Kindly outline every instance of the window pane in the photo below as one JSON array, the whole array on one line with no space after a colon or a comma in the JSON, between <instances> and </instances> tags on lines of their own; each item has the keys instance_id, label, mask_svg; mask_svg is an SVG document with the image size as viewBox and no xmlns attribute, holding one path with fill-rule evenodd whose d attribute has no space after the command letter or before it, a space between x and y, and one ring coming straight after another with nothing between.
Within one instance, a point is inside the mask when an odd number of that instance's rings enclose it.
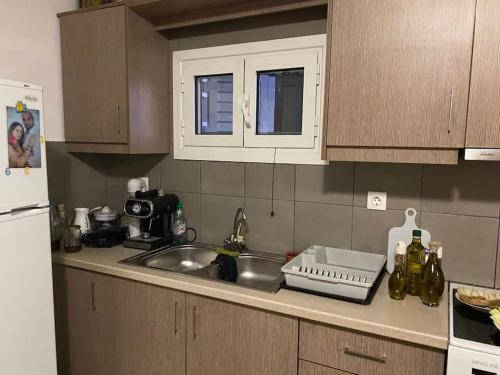
<instances>
[{"instance_id":1,"label":"window pane","mask_svg":"<svg viewBox=\"0 0 500 375\"><path fill-rule=\"evenodd\" d=\"M233 74L220 75L202 76L195 77L196 103L196 111L195 115L196 127L196 134L203 135L233 135Z\"/></svg>"},{"instance_id":2,"label":"window pane","mask_svg":"<svg viewBox=\"0 0 500 375\"><path fill-rule=\"evenodd\" d=\"M288 69L258 72L258 80L257 134L264 135L302 135L303 88L304 82L304 68L297 68L295 69Z\"/></svg>"}]
</instances>

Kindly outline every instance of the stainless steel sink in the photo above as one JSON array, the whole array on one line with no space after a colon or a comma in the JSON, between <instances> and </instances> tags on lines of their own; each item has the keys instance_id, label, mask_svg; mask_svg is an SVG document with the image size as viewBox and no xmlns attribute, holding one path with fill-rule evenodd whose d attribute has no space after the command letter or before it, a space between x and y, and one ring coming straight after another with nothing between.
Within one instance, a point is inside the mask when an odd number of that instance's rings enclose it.
<instances>
[{"instance_id":1,"label":"stainless steel sink","mask_svg":"<svg viewBox=\"0 0 500 375\"><path fill-rule=\"evenodd\" d=\"M179 246L174 246L145 253L120 261L120 263L129 264L143 267L159 269L222 282L230 283L220 279L217 265L211 263L217 256L216 246L198 243L193 243ZM245 287L276 293L279 289L284 278L281 271L281 267L285 262L285 258L269 254L256 252L249 252L240 255L236 260L238 271L238 276L235 284Z\"/></svg>"},{"instance_id":2,"label":"stainless steel sink","mask_svg":"<svg viewBox=\"0 0 500 375\"><path fill-rule=\"evenodd\" d=\"M237 284L240 285L258 289L267 290L272 285L278 288L274 292L278 291L280 285L283 280L283 275L281 271L281 268L285 261L279 259L249 254L244 254L236 259L238 270Z\"/></svg>"},{"instance_id":3,"label":"stainless steel sink","mask_svg":"<svg viewBox=\"0 0 500 375\"><path fill-rule=\"evenodd\" d=\"M145 256L139 258L140 265L147 267L161 269L174 272L180 272L180 273L198 270L210 265L212 261L216 258L217 254L215 247L199 246L195 244L193 245L186 245L176 246L169 249L165 249L157 254L145 254Z\"/></svg>"}]
</instances>

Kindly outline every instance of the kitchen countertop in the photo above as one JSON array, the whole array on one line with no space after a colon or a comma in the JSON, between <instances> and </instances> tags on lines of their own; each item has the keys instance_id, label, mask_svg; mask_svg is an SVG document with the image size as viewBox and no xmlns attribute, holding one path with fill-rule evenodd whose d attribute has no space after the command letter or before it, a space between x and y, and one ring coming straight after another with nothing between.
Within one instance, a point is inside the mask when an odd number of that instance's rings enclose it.
<instances>
[{"instance_id":1,"label":"kitchen countertop","mask_svg":"<svg viewBox=\"0 0 500 375\"><path fill-rule=\"evenodd\" d=\"M423 305L418 297L409 296L401 302L389 299L386 275L370 305L361 305L284 289L274 294L214 281L206 280L165 271L150 269L118 263L119 261L142 252L142 251L117 246L109 249L83 248L81 252L73 253L55 252L52 256L53 262L59 264L129 279L205 296L323 323L329 324L431 347L446 350L448 343L448 298L446 290L440 306L436 308L430 308Z\"/></svg>"}]
</instances>

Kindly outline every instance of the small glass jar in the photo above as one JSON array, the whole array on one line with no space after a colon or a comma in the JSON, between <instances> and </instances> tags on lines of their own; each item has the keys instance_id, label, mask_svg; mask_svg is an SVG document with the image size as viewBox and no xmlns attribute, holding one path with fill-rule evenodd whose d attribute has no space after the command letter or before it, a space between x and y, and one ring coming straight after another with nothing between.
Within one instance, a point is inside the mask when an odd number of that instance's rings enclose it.
<instances>
[{"instance_id":1,"label":"small glass jar","mask_svg":"<svg viewBox=\"0 0 500 375\"><path fill-rule=\"evenodd\" d=\"M77 252L81 250L81 229L79 225L72 225L66 227L64 231L64 248L65 252Z\"/></svg>"}]
</instances>

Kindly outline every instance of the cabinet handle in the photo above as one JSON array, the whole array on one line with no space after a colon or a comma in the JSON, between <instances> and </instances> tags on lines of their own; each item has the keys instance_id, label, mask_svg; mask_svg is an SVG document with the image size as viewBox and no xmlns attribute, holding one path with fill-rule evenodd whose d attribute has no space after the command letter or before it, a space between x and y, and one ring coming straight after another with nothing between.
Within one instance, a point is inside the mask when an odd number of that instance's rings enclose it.
<instances>
[{"instance_id":1,"label":"cabinet handle","mask_svg":"<svg viewBox=\"0 0 500 375\"><path fill-rule=\"evenodd\" d=\"M197 322L197 308L196 304L193 308L193 340L196 340L198 335L197 332L197 326L196 328Z\"/></svg>"},{"instance_id":2,"label":"cabinet handle","mask_svg":"<svg viewBox=\"0 0 500 375\"><path fill-rule=\"evenodd\" d=\"M344 349L344 354L349 355L357 357L374 361L381 363L386 363L387 358L385 354L380 356L373 356L363 353L351 350L349 347L345 346Z\"/></svg>"},{"instance_id":3,"label":"cabinet handle","mask_svg":"<svg viewBox=\"0 0 500 375\"><path fill-rule=\"evenodd\" d=\"M116 106L117 118L117 134L120 134L121 133L120 126L120 106L118 106L120 105Z\"/></svg>"},{"instance_id":4,"label":"cabinet handle","mask_svg":"<svg viewBox=\"0 0 500 375\"><path fill-rule=\"evenodd\" d=\"M448 133L451 133L451 126L453 110L454 102L454 90L451 90L450 95L449 109L448 120Z\"/></svg>"},{"instance_id":5,"label":"cabinet handle","mask_svg":"<svg viewBox=\"0 0 500 375\"><path fill-rule=\"evenodd\" d=\"M92 311L96 311L95 294L95 282L91 282L91 303Z\"/></svg>"},{"instance_id":6,"label":"cabinet handle","mask_svg":"<svg viewBox=\"0 0 500 375\"><path fill-rule=\"evenodd\" d=\"M179 302L175 301L174 306L174 335L177 335L178 331L177 322L177 317L178 303Z\"/></svg>"}]
</instances>

